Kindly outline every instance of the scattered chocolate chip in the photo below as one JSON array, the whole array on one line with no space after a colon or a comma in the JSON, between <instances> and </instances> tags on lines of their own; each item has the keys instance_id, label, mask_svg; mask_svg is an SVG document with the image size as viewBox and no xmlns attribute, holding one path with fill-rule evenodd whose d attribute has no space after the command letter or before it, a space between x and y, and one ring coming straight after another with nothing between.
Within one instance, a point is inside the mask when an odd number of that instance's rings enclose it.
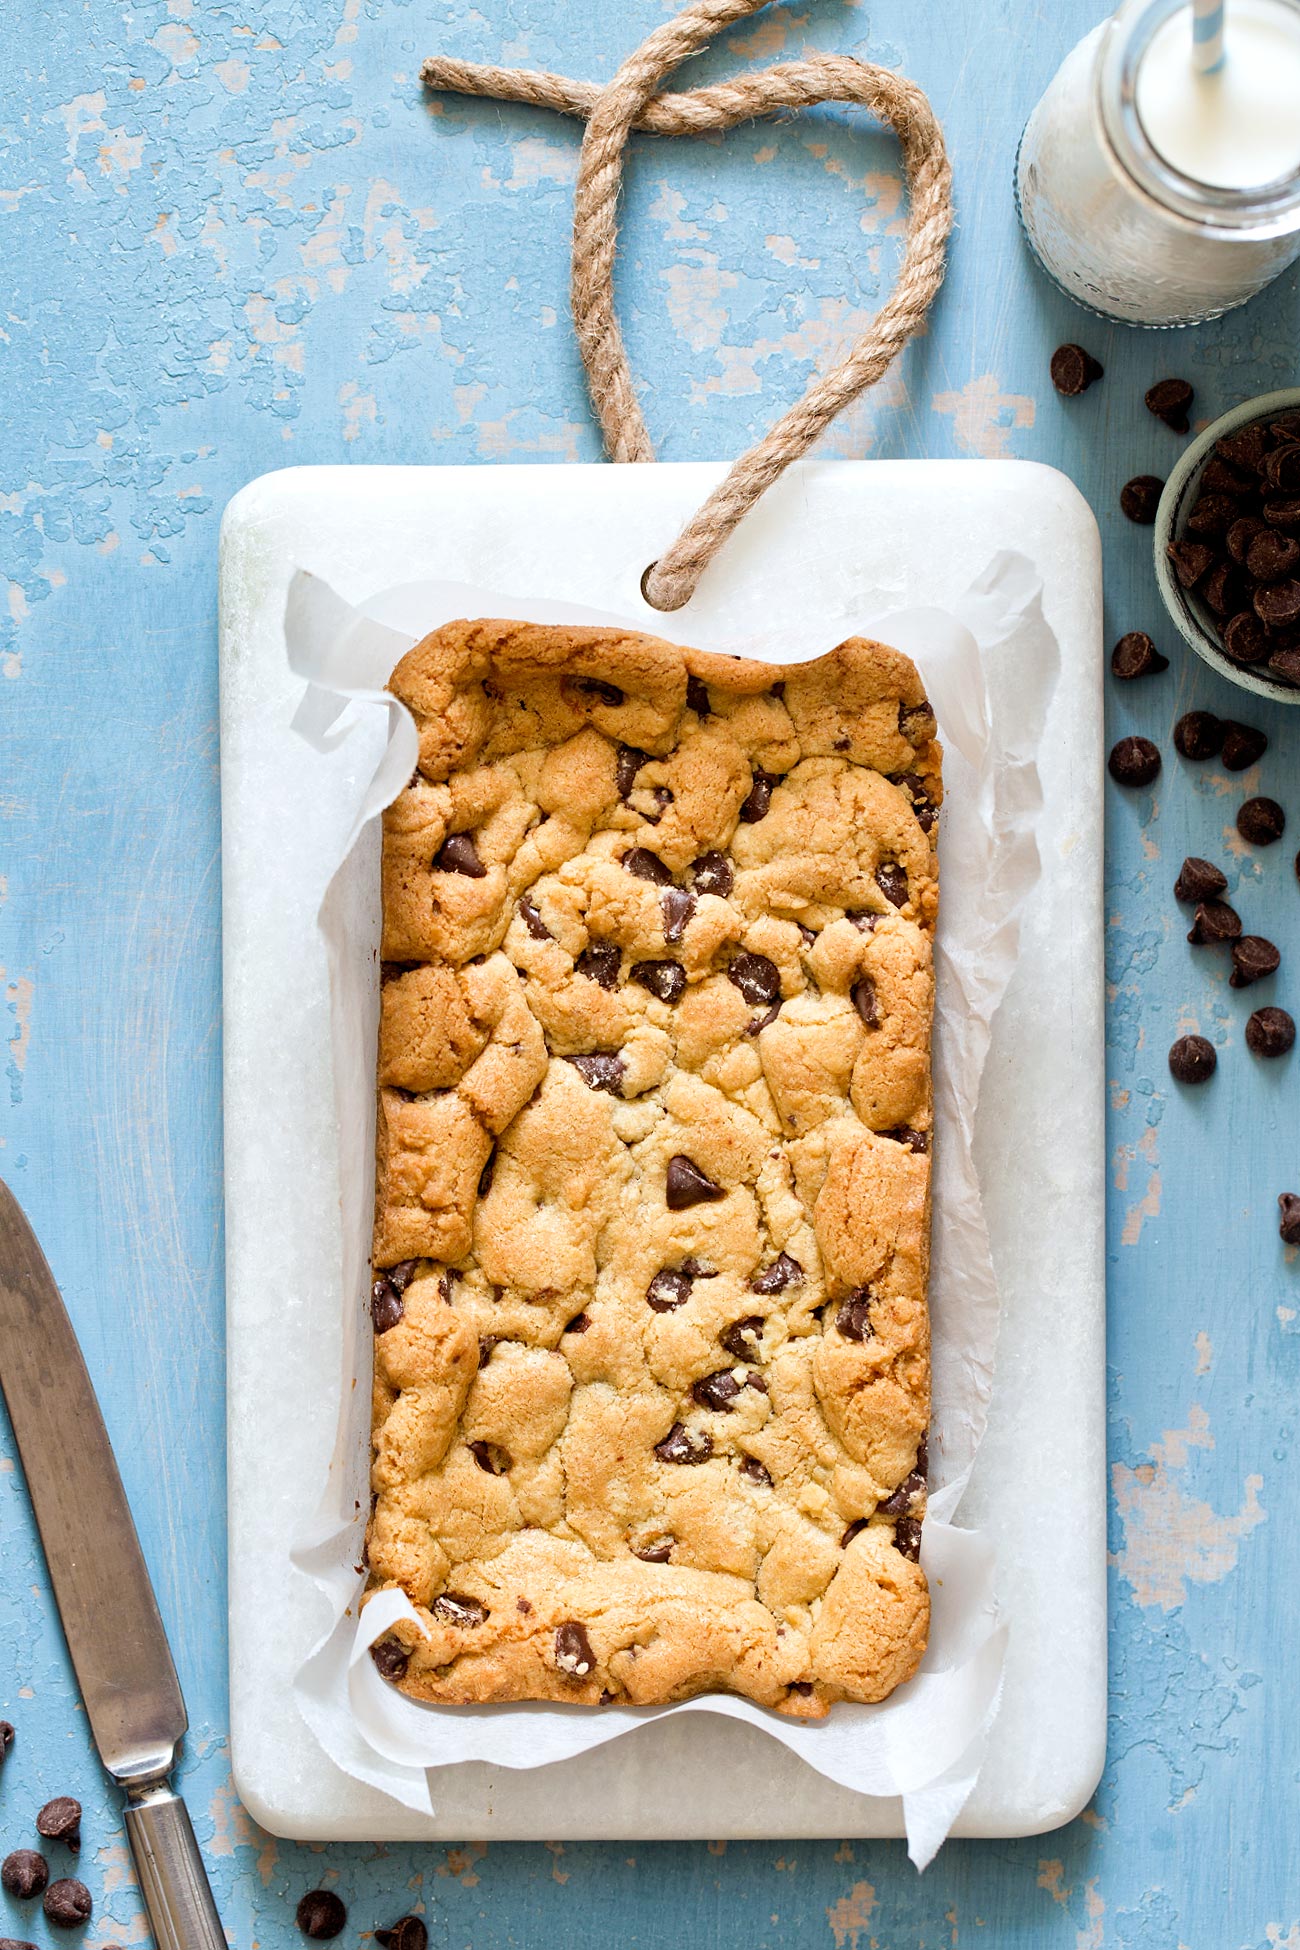
<instances>
[{"instance_id":1,"label":"scattered chocolate chip","mask_svg":"<svg viewBox=\"0 0 1300 1950\"><path fill-rule=\"evenodd\" d=\"M48 1882L48 1865L44 1856L32 1849L20 1848L7 1855L0 1866L0 1883L7 1892L20 1900L29 1900L42 1893Z\"/></svg>"},{"instance_id":2,"label":"scattered chocolate chip","mask_svg":"<svg viewBox=\"0 0 1300 1950\"><path fill-rule=\"evenodd\" d=\"M453 833L445 839L433 861L434 869L476 879L486 877L487 870L479 856L472 837L469 833Z\"/></svg>"},{"instance_id":3,"label":"scattered chocolate chip","mask_svg":"<svg viewBox=\"0 0 1300 1950\"><path fill-rule=\"evenodd\" d=\"M740 1474L757 1486L772 1487L772 1478L768 1470L756 1457L745 1457L740 1466Z\"/></svg>"},{"instance_id":4,"label":"scattered chocolate chip","mask_svg":"<svg viewBox=\"0 0 1300 1950\"><path fill-rule=\"evenodd\" d=\"M739 810L739 819L744 823L755 823L761 820L769 810L772 790L780 775L768 773L760 769L754 769L751 790Z\"/></svg>"},{"instance_id":5,"label":"scattered chocolate chip","mask_svg":"<svg viewBox=\"0 0 1300 1950\"><path fill-rule=\"evenodd\" d=\"M743 1385L730 1370L720 1370L696 1381L692 1388L692 1397L699 1407L720 1412L730 1412L731 1403L742 1391Z\"/></svg>"},{"instance_id":6,"label":"scattered chocolate chip","mask_svg":"<svg viewBox=\"0 0 1300 1950\"><path fill-rule=\"evenodd\" d=\"M58 1796L47 1802L37 1814L35 1824L38 1834L45 1839L63 1842L73 1853L80 1850L81 1804L74 1797Z\"/></svg>"},{"instance_id":7,"label":"scattered chocolate chip","mask_svg":"<svg viewBox=\"0 0 1300 1950\"><path fill-rule=\"evenodd\" d=\"M728 978L740 991L745 1000L754 1005L768 1005L781 994L781 978L777 966L768 957L742 950L731 961L727 970Z\"/></svg>"},{"instance_id":8,"label":"scattered chocolate chip","mask_svg":"<svg viewBox=\"0 0 1300 1950\"><path fill-rule=\"evenodd\" d=\"M1172 430L1180 434L1188 432L1190 423L1188 413L1194 394L1192 384L1181 378L1169 378L1156 383L1144 393L1145 403L1149 411Z\"/></svg>"},{"instance_id":9,"label":"scattered chocolate chip","mask_svg":"<svg viewBox=\"0 0 1300 1950\"><path fill-rule=\"evenodd\" d=\"M466 1594L452 1591L444 1591L434 1598L430 1607L432 1614L448 1623L467 1628L475 1628L485 1623L489 1615L488 1609L478 1600Z\"/></svg>"},{"instance_id":10,"label":"scattered chocolate chip","mask_svg":"<svg viewBox=\"0 0 1300 1950\"><path fill-rule=\"evenodd\" d=\"M725 1196L724 1189L709 1178L687 1155L675 1154L668 1162L666 1177L666 1201L669 1209L674 1211L686 1209L698 1203L715 1201Z\"/></svg>"},{"instance_id":11,"label":"scattered chocolate chip","mask_svg":"<svg viewBox=\"0 0 1300 1950\"><path fill-rule=\"evenodd\" d=\"M1288 1012L1278 1007L1264 1007L1254 1012L1248 1019L1245 1030L1246 1043L1252 1054L1262 1058L1277 1058L1287 1053L1294 1044L1296 1031L1294 1021Z\"/></svg>"},{"instance_id":12,"label":"scattered chocolate chip","mask_svg":"<svg viewBox=\"0 0 1300 1950\"><path fill-rule=\"evenodd\" d=\"M654 1453L665 1463L688 1465L701 1464L712 1455L713 1445L708 1432L689 1430L681 1423L675 1423L665 1438L654 1446Z\"/></svg>"},{"instance_id":13,"label":"scattered chocolate chip","mask_svg":"<svg viewBox=\"0 0 1300 1950\"><path fill-rule=\"evenodd\" d=\"M1129 631L1116 642L1111 655L1111 672L1118 679L1129 681L1148 674L1157 674L1168 668L1168 660L1157 649L1151 637L1145 631Z\"/></svg>"},{"instance_id":14,"label":"scattered chocolate chip","mask_svg":"<svg viewBox=\"0 0 1300 1950\"><path fill-rule=\"evenodd\" d=\"M1150 740L1139 736L1129 736L1119 740L1113 748L1108 759L1108 771L1117 784L1125 787L1144 788L1150 785L1161 772L1161 758L1158 749Z\"/></svg>"},{"instance_id":15,"label":"scattered chocolate chip","mask_svg":"<svg viewBox=\"0 0 1300 1950\"><path fill-rule=\"evenodd\" d=\"M761 1341L765 1323L763 1317L752 1315L738 1319L723 1329L718 1338L724 1349L743 1362L756 1360L761 1352Z\"/></svg>"},{"instance_id":16,"label":"scattered chocolate chip","mask_svg":"<svg viewBox=\"0 0 1300 1950\"><path fill-rule=\"evenodd\" d=\"M1228 903L1216 900L1202 901L1197 905L1192 927L1186 939L1193 945L1211 945L1239 938L1243 929L1240 918Z\"/></svg>"},{"instance_id":17,"label":"scattered chocolate chip","mask_svg":"<svg viewBox=\"0 0 1300 1950\"><path fill-rule=\"evenodd\" d=\"M1131 521L1143 525L1153 525L1164 484L1163 480L1150 474L1131 478L1120 491L1120 506L1122 511Z\"/></svg>"},{"instance_id":18,"label":"scattered chocolate chip","mask_svg":"<svg viewBox=\"0 0 1300 1950\"><path fill-rule=\"evenodd\" d=\"M605 990L612 990L617 987L621 960L621 950L613 943L599 942L592 944L580 954L575 963L575 972L595 982Z\"/></svg>"},{"instance_id":19,"label":"scattered chocolate chip","mask_svg":"<svg viewBox=\"0 0 1300 1950\"><path fill-rule=\"evenodd\" d=\"M1237 830L1250 844L1262 846L1272 844L1280 838L1285 828L1285 813L1280 804L1271 798L1261 796L1247 799L1239 809L1236 820Z\"/></svg>"},{"instance_id":20,"label":"scattered chocolate chip","mask_svg":"<svg viewBox=\"0 0 1300 1950\"><path fill-rule=\"evenodd\" d=\"M1197 1035L1187 1035L1177 1039L1170 1048L1168 1059L1169 1070L1177 1082L1190 1085L1203 1083L1212 1076L1217 1066L1217 1056L1214 1046L1204 1037Z\"/></svg>"},{"instance_id":21,"label":"scattered chocolate chip","mask_svg":"<svg viewBox=\"0 0 1300 1950\"><path fill-rule=\"evenodd\" d=\"M1242 665L1252 665L1267 659L1271 647L1267 634L1253 610L1242 610L1228 620L1222 631L1224 649L1232 660Z\"/></svg>"},{"instance_id":22,"label":"scattered chocolate chip","mask_svg":"<svg viewBox=\"0 0 1300 1950\"><path fill-rule=\"evenodd\" d=\"M1211 901L1227 887L1226 877L1216 865L1198 856L1187 856L1174 886L1175 898L1182 902L1195 903Z\"/></svg>"},{"instance_id":23,"label":"scattered chocolate chip","mask_svg":"<svg viewBox=\"0 0 1300 1950\"><path fill-rule=\"evenodd\" d=\"M382 1677L391 1682L399 1680L405 1673L409 1664L410 1653L400 1642L391 1638L384 1638L370 1646L370 1657Z\"/></svg>"},{"instance_id":24,"label":"scattered chocolate chip","mask_svg":"<svg viewBox=\"0 0 1300 1950\"><path fill-rule=\"evenodd\" d=\"M508 1473L512 1465L513 1459L510 1453L504 1447L486 1440L469 1441L467 1446L479 1467L487 1473L498 1476Z\"/></svg>"},{"instance_id":25,"label":"scattered chocolate chip","mask_svg":"<svg viewBox=\"0 0 1300 1950\"><path fill-rule=\"evenodd\" d=\"M1233 721L1225 721L1222 760L1225 769L1236 772L1247 769L1262 757L1268 746L1267 735L1256 728Z\"/></svg>"},{"instance_id":26,"label":"scattered chocolate chip","mask_svg":"<svg viewBox=\"0 0 1300 1950\"><path fill-rule=\"evenodd\" d=\"M383 1950L427 1950L427 1929L422 1919L409 1913L387 1928L377 1928L373 1934Z\"/></svg>"},{"instance_id":27,"label":"scattered chocolate chip","mask_svg":"<svg viewBox=\"0 0 1300 1950\"><path fill-rule=\"evenodd\" d=\"M592 1325L591 1317L584 1310L575 1315L567 1324L564 1329L564 1333L582 1335L588 1332Z\"/></svg>"},{"instance_id":28,"label":"scattered chocolate chip","mask_svg":"<svg viewBox=\"0 0 1300 1950\"><path fill-rule=\"evenodd\" d=\"M630 1543L629 1547L633 1555L643 1562L659 1564L668 1563L671 1559L673 1538L658 1538L635 1543Z\"/></svg>"},{"instance_id":29,"label":"scattered chocolate chip","mask_svg":"<svg viewBox=\"0 0 1300 1950\"><path fill-rule=\"evenodd\" d=\"M750 1290L756 1293L767 1295L783 1291L792 1285L802 1283L805 1274L799 1262L782 1250L769 1265L757 1273L750 1282Z\"/></svg>"},{"instance_id":30,"label":"scattered chocolate chip","mask_svg":"<svg viewBox=\"0 0 1300 1950\"><path fill-rule=\"evenodd\" d=\"M1300 1245L1300 1196L1294 1193L1284 1192L1277 1197L1281 1215L1279 1226L1279 1232L1284 1242L1290 1245Z\"/></svg>"},{"instance_id":31,"label":"scattered chocolate chip","mask_svg":"<svg viewBox=\"0 0 1300 1950\"><path fill-rule=\"evenodd\" d=\"M1223 536L1242 511L1237 500L1232 496L1212 492L1200 494L1188 514L1186 528L1190 534L1202 538ZM1150 518L1154 521L1154 510Z\"/></svg>"},{"instance_id":32,"label":"scattered chocolate chip","mask_svg":"<svg viewBox=\"0 0 1300 1950\"><path fill-rule=\"evenodd\" d=\"M1184 589L1193 588L1210 567L1214 559L1213 551L1206 543L1184 539L1169 543L1166 553L1179 583Z\"/></svg>"},{"instance_id":33,"label":"scattered chocolate chip","mask_svg":"<svg viewBox=\"0 0 1300 1950\"><path fill-rule=\"evenodd\" d=\"M1208 759L1217 755L1221 749L1224 732L1223 722L1210 712L1197 710L1184 714L1176 723L1173 736L1176 749L1183 756L1192 760Z\"/></svg>"},{"instance_id":34,"label":"scattered chocolate chip","mask_svg":"<svg viewBox=\"0 0 1300 1950\"><path fill-rule=\"evenodd\" d=\"M864 1287L847 1296L839 1305L835 1319L836 1327L843 1336L857 1342L864 1342L871 1337L870 1306L872 1296L869 1289Z\"/></svg>"},{"instance_id":35,"label":"scattered chocolate chip","mask_svg":"<svg viewBox=\"0 0 1300 1950\"><path fill-rule=\"evenodd\" d=\"M621 1058L611 1053L596 1052L571 1056L567 1058L590 1089L617 1096L621 1095L621 1085L625 1072L625 1066Z\"/></svg>"},{"instance_id":36,"label":"scattered chocolate chip","mask_svg":"<svg viewBox=\"0 0 1300 1950\"><path fill-rule=\"evenodd\" d=\"M1268 628L1282 628L1300 620L1300 580L1290 578L1284 581L1255 587L1252 598L1252 605L1260 621Z\"/></svg>"},{"instance_id":37,"label":"scattered chocolate chip","mask_svg":"<svg viewBox=\"0 0 1300 1950\"><path fill-rule=\"evenodd\" d=\"M1284 493L1294 493L1300 489L1300 445L1293 441L1289 444L1282 445L1273 450L1266 458L1263 471L1268 486Z\"/></svg>"},{"instance_id":38,"label":"scattered chocolate chip","mask_svg":"<svg viewBox=\"0 0 1300 1950\"><path fill-rule=\"evenodd\" d=\"M1245 987L1275 972L1280 964L1280 953L1276 946L1265 938L1254 935L1244 935L1234 942L1231 949L1232 967L1230 986L1237 988Z\"/></svg>"},{"instance_id":39,"label":"scattered chocolate chip","mask_svg":"<svg viewBox=\"0 0 1300 1950\"><path fill-rule=\"evenodd\" d=\"M660 858L644 847L636 846L622 856L621 863L626 870L635 876L662 886L671 885L673 880L672 872Z\"/></svg>"},{"instance_id":40,"label":"scattered chocolate chip","mask_svg":"<svg viewBox=\"0 0 1300 1950\"><path fill-rule=\"evenodd\" d=\"M536 905L526 897L520 899L517 905L517 911L531 937L538 940L548 940L553 938Z\"/></svg>"},{"instance_id":41,"label":"scattered chocolate chip","mask_svg":"<svg viewBox=\"0 0 1300 1950\"><path fill-rule=\"evenodd\" d=\"M706 852L693 861L688 871L695 891L698 895L711 894L724 898L732 892L734 884L734 875L730 864L724 855L715 849Z\"/></svg>"},{"instance_id":42,"label":"scattered chocolate chip","mask_svg":"<svg viewBox=\"0 0 1300 1950\"><path fill-rule=\"evenodd\" d=\"M682 940L686 926L696 910L696 898L693 893L673 885L665 889L661 897L664 936L666 943L672 945Z\"/></svg>"},{"instance_id":43,"label":"scattered chocolate chip","mask_svg":"<svg viewBox=\"0 0 1300 1950\"><path fill-rule=\"evenodd\" d=\"M880 1513L894 1517L907 1515L918 1498L924 1494L926 1489L926 1479L923 1471L914 1470L890 1495L877 1506Z\"/></svg>"},{"instance_id":44,"label":"scattered chocolate chip","mask_svg":"<svg viewBox=\"0 0 1300 1950\"><path fill-rule=\"evenodd\" d=\"M346 1908L336 1893L330 1890L319 1889L308 1892L300 1899L296 1911L297 1926L303 1935L318 1939L331 1939L340 1933L347 1920Z\"/></svg>"},{"instance_id":45,"label":"scattered chocolate chip","mask_svg":"<svg viewBox=\"0 0 1300 1950\"><path fill-rule=\"evenodd\" d=\"M676 1003L685 991L687 984L686 972L681 963L671 959L637 962L630 971L630 980L648 991L658 999L669 1004Z\"/></svg>"},{"instance_id":46,"label":"scattered chocolate chip","mask_svg":"<svg viewBox=\"0 0 1300 1950\"><path fill-rule=\"evenodd\" d=\"M1059 346L1051 356L1049 369L1051 380L1056 390L1064 397L1076 397L1082 394L1090 385L1103 376L1103 368L1084 348L1074 343L1066 343Z\"/></svg>"},{"instance_id":47,"label":"scattered chocolate chip","mask_svg":"<svg viewBox=\"0 0 1300 1950\"><path fill-rule=\"evenodd\" d=\"M1261 581L1272 582L1292 575L1300 561L1300 540L1293 535L1264 526L1250 543L1245 564L1248 573Z\"/></svg>"},{"instance_id":48,"label":"scattered chocolate chip","mask_svg":"<svg viewBox=\"0 0 1300 1950\"><path fill-rule=\"evenodd\" d=\"M919 1561L922 1530L921 1523L916 1519L905 1517L897 1520L894 1526L894 1547L904 1557L914 1562Z\"/></svg>"},{"instance_id":49,"label":"scattered chocolate chip","mask_svg":"<svg viewBox=\"0 0 1300 1950\"><path fill-rule=\"evenodd\" d=\"M626 802L632 792L637 774L642 766L649 762L650 755L643 751L625 744L620 744L617 749L615 775L616 788L620 800Z\"/></svg>"},{"instance_id":50,"label":"scattered chocolate chip","mask_svg":"<svg viewBox=\"0 0 1300 1950\"><path fill-rule=\"evenodd\" d=\"M75 1928L85 1923L91 1917L93 1906L92 1897L86 1885L76 1878L61 1878L49 1884L44 1893L42 1904L44 1914L51 1923L63 1928Z\"/></svg>"},{"instance_id":51,"label":"scattered chocolate chip","mask_svg":"<svg viewBox=\"0 0 1300 1950\"><path fill-rule=\"evenodd\" d=\"M374 1332L378 1335L388 1332L400 1322L404 1315L403 1301L389 1279L381 1277L372 1283L370 1305Z\"/></svg>"},{"instance_id":52,"label":"scattered chocolate chip","mask_svg":"<svg viewBox=\"0 0 1300 1950\"><path fill-rule=\"evenodd\" d=\"M887 862L877 867L874 877L881 891L894 907L900 908L907 902L909 895L908 881L905 869L899 863Z\"/></svg>"},{"instance_id":53,"label":"scattered chocolate chip","mask_svg":"<svg viewBox=\"0 0 1300 1950\"><path fill-rule=\"evenodd\" d=\"M690 1296L694 1275L689 1269L689 1263L679 1268L664 1268L654 1275L647 1290L646 1299L652 1310L658 1313L667 1313L685 1304Z\"/></svg>"},{"instance_id":54,"label":"scattered chocolate chip","mask_svg":"<svg viewBox=\"0 0 1300 1950\"><path fill-rule=\"evenodd\" d=\"M709 715L711 709L707 687L703 680L694 675L688 675L686 683L686 706L701 717Z\"/></svg>"},{"instance_id":55,"label":"scattered chocolate chip","mask_svg":"<svg viewBox=\"0 0 1300 1950\"><path fill-rule=\"evenodd\" d=\"M575 689L611 707L620 706L624 701L624 693L620 688L606 681L591 677L577 677L572 680Z\"/></svg>"}]
</instances>

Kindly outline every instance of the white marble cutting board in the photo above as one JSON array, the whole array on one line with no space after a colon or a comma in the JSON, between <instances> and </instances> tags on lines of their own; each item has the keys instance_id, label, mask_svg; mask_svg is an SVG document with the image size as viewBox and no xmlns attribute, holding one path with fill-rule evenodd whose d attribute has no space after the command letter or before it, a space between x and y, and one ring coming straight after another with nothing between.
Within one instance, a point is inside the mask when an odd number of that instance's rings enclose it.
<instances>
[{"instance_id":1,"label":"white marble cutting board","mask_svg":"<svg viewBox=\"0 0 1300 1950\"><path fill-rule=\"evenodd\" d=\"M354 602L385 586L434 575L616 610L686 642L724 612L735 629L788 626L810 653L830 646L846 598L866 613L956 599L999 548L1016 547L1036 560L1063 662L1041 753L1043 878L1023 928L1021 961L995 1027L976 1140L1004 1309L992 1419L958 1520L996 1532L1000 1602L1011 1627L1004 1700L980 1780L953 1832L973 1836L1015 1836L1057 1827L1084 1806L1102 1769L1106 1719L1101 591L1099 538L1088 506L1059 472L1023 462L808 462L791 471L750 516L685 611L665 619L640 600L641 571L723 472L714 465L294 469L260 478L234 498L223 521L220 586L232 1749L236 1784L252 1815L278 1835L314 1839L897 1836L902 1804L840 1789L754 1729L707 1714L668 1719L549 1769L513 1772L473 1763L441 1771L430 1819L347 1777L324 1756L295 1709L290 1678L325 1626L323 1599L289 1561L290 1541L316 1501L334 1438L328 1400L341 1355L332 1306L338 1248L337 1188L332 1178L327 976L313 918L362 785L352 744L321 758L288 730L299 688L285 667L282 619L287 581L298 566L318 572ZM745 564L788 561L786 614L744 615Z\"/></svg>"}]
</instances>

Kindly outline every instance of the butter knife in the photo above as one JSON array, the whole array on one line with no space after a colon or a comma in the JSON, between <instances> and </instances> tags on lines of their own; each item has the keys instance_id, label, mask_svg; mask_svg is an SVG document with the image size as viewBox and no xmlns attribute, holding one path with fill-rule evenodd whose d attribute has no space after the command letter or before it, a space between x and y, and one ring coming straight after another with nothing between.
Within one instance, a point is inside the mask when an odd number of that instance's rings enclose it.
<instances>
[{"instance_id":1,"label":"butter knife","mask_svg":"<svg viewBox=\"0 0 1300 1950\"><path fill-rule=\"evenodd\" d=\"M157 1950L226 1950L226 1941L185 1803L168 1783L187 1724L184 1703L148 1573L98 1404L68 1315L37 1239L12 1193L0 1180L0 1382L17 1442L55 1596L93 1737L104 1767L126 1793L124 1822Z\"/></svg>"}]
</instances>

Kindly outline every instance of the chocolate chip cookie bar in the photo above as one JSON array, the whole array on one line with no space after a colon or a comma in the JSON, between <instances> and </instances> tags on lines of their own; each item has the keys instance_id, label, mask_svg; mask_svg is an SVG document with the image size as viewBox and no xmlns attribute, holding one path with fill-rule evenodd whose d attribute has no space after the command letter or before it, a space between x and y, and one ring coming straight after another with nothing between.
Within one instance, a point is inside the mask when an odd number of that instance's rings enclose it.
<instances>
[{"instance_id":1,"label":"chocolate chip cookie bar","mask_svg":"<svg viewBox=\"0 0 1300 1950\"><path fill-rule=\"evenodd\" d=\"M390 683L419 728L419 769L385 815L374 1287L374 1504L367 1545L371 1590L400 1586L418 1612L373 1648L381 1672L418 1700L656 1704L723 1689L801 1717L822 1717L836 1700L878 1701L914 1672L926 1646L929 1592L919 1563L929 1386L928 1271L932 1012L940 763L934 718L912 663L886 646L856 638L807 665L771 667L612 630L464 620L437 630L402 659Z\"/></svg>"}]
</instances>

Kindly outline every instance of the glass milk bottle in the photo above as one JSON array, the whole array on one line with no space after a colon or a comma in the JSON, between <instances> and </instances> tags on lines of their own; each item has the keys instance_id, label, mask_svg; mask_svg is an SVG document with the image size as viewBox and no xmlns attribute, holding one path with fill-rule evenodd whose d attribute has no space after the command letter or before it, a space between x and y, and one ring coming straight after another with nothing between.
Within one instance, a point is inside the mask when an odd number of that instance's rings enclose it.
<instances>
[{"instance_id":1,"label":"glass milk bottle","mask_svg":"<svg viewBox=\"0 0 1300 1950\"><path fill-rule=\"evenodd\" d=\"M1016 162L1016 201L1027 238L1045 271L1069 297L1105 316L1143 326L1180 326L1214 318L1249 299L1300 254L1300 0L1227 0L1226 11L1209 0L1128 0L1069 53L1026 124Z\"/></svg>"}]
</instances>

